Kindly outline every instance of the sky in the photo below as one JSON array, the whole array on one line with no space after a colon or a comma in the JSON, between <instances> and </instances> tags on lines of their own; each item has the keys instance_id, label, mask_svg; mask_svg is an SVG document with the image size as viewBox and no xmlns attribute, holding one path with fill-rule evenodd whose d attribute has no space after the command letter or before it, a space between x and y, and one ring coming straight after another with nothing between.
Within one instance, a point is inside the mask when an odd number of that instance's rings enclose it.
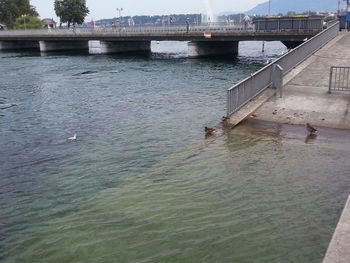
<instances>
[{"instance_id":1,"label":"sky","mask_svg":"<svg viewBox=\"0 0 350 263\"><path fill-rule=\"evenodd\" d=\"M90 13L86 19L87 21L105 18L113 18L119 16L116 8L123 8L121 16L148 15L175 14L188 13L205 13L207 0L141 0L86 0ZM256 6L257 4L268 1L266 0L209 0L212 9L214 13L217 13L225 11L245 11ZM53 7L54 0L30 0L31 5L35 6L41 18L53 18L57 20Z\"/></svg>"}]
</instances>

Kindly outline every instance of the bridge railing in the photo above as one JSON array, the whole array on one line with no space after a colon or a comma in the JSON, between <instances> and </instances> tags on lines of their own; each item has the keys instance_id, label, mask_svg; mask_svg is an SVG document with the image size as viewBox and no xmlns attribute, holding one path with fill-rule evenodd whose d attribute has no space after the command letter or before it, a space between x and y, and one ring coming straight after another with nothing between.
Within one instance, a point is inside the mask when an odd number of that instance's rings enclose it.
<instances>
[{"instance_id":1,"label":"bridge railing","mask_svg":"<svg viewBox=\"0 0 350 263\"><path fill-rule=\"evenodd\" d=\"M272 85L272 77L277 64L283 69L283 74L287 73L297 65L306 59L336 36L339 31L339 21L315 36L268 65L264 67L260 70L238 83L234 86L227 90L227 116L228 116L235 112L267 88Z\"/></svg>"},{"instance_id":2,"label":"bridge railing","mask_svg":"<svg viewBox=\"0 0 350 263\"><path fill-rule=\"evenodd\" d=\"M219 23L215 23L195 25L190 24L188 29L186 25L138 25L123 27L125 26L91 27L81 27L41 29L2 30L0 32L0 36L22 36L53 35L70 35L103 34L125 35L132 34L164 33L181 33L212 32L260 31L266 31L266 30L275 32L286 31L303 31L307 30L312 31L319 31L323 29L318 24L320 20L309 19L306 29L305 25L288 27L282 25L295 25L295 19L271 20L270 18L269 23L270 27L263 27L266 23L266 22L258 20L253 24L239 24ZM280 21L278 27L274 24Z\"/></svg>"},{"instance_id":3,"label":"bridge railing","mask_svg":"<svg viewBox=\"0 0 350 263\"><path fill-rule=\"evenodd\" d=\"M278 18L254 18L253 22L256 31L307 31L305 30L316 31L316 30L321 31L323 28L323 24L324 20L323 17L280 17Z\"/></svg>"},{"instance_id":4,"label":"bridge railing","mask_svg":"<svg viewBox=\"0 0 350 263\"><path fill-rule=\"evenodd\" d=\"M0 31L0 36L24 36L31 35L29 36L42 35L73 35L96 34L109 34L122 35L135 33L139 34L156 33L182 33L207 32L205 31L214 32L223 32L246 31L252 31L254 27L250 26L246 27L243 25L234 25L225 24L221 25L190 25L188 29L187 29L186 25L180 26L140 26L120 27L116 26L104 27L92 27L62 28L40 29L36 29L6 30Z\"/></svg>"}]
</instances>

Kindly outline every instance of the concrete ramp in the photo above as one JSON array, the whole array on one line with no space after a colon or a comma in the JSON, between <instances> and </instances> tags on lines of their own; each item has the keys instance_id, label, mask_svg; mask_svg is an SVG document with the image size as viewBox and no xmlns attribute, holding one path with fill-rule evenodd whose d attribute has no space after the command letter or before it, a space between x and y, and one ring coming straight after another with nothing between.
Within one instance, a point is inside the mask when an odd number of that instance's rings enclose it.
<instances>
[{"instance_id":1,"label":"concrete ramp","mask_svg":"<svg viewBox=\"0 0 350 263\"><path fill-rule=\"evenodd\" d=\"M315 126L334 128L350 129L350 117L349 113L350 105L350 92L335 92L331 94L328 93L330 70L331 66L350 66L350 33L342 33L286 75L283 80L283 98L273 96L256 111L254 113L254 118L261 120L289 124L304 125L309 122Z\"/></svg>"},{"instance_id":2,"label":"concrete ramp","mask_svg":"<svg viewBox=\"0 0 350 263\"><path fill-rule=\"evenodd\" d=\"M350 263L350 195L346 204L337 227L330 244L323 263Z\"/></svg>"}]
</instances>

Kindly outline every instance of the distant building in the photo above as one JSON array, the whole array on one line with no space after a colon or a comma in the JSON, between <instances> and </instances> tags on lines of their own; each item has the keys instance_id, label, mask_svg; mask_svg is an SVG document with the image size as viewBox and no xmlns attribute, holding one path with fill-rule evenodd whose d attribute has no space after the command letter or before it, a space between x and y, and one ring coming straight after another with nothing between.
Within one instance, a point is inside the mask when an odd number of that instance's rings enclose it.
<instances>
[{"instance_id":1,"label":"distant building","mask_svg":"<svg viewBox=\"0 0 350 263\"><path fill-rule=\"evenodd\" d=\"M0 30L5 30L6 27L4 26L6 25L0 24Z\"/></svg>"},{"instance_id":2,"label":"distant building","mask_svg":"<svg viewBox=\"0 0 350 263\"><path fill-rule=\"evenodd\" d=\"M49 18L44 18L46 19L41 20L42 26L44 28L56 28L56 24L57 24L54 20Z\"/></svg>"}]
</instances>

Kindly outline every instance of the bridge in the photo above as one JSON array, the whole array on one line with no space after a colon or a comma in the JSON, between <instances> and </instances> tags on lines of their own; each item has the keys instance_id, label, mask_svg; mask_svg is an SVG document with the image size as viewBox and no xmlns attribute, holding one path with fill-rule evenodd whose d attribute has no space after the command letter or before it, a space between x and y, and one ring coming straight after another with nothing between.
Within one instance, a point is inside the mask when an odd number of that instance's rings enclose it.
<instances>
[{"instance_id":1,"label":"bridge","mask_svg":"<svg viewBox=\"0 0 350 263\"><path fill-rule=\"evenodd\" d=\"M0 50L12 50L35 49L45 52L57 51L80 50L88 50L90 54L103 54L133 52L151 52L151 41L188 41L188 56L193 57L216 56L236 56L238 52L239 41L280 41L289 48L293 48L309 38L322 31L322 24L320 19L309 19L307 27L299 21L299 27L288 26L288 27L282 25L293 25L295 20L285 20L274 27L266 27L266 22L259 21L253 26L219 24L179 26L143 26L121 27L102 27L50 29L6 30L0 31ZM269 22L274 23L276 19Z\"/></svg>"}]
</instances>

